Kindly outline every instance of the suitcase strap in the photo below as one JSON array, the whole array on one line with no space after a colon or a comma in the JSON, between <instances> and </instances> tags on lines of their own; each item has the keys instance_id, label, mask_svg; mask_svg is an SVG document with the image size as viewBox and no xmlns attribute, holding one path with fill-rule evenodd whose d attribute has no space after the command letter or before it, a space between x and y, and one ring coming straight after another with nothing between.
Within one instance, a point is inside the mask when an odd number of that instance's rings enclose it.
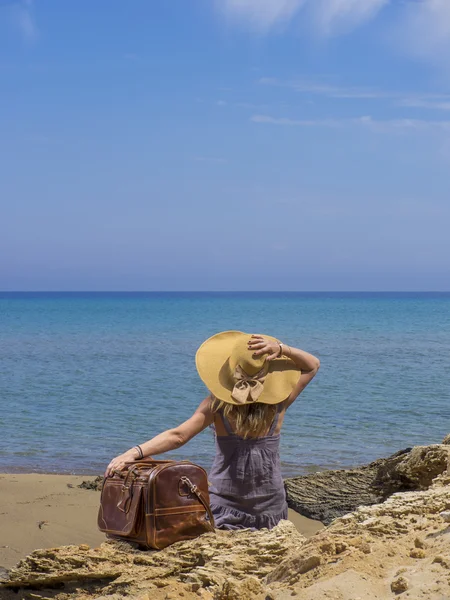
<instances>
[{"instance_id":1,"label":"suitcase strap","mask_svg":"<svg viewBox=\"0 0 450 600\"><path fill-rule=\"evenodd\" d=\"M210 507L208 502L204 498L202 493L195 484L192 483L188 477L182 475L181 481L187 485L191 492L193 494L197 497L204 507L207 513L209 518L212 531L214 531L215 526L214 523L214 518Z\"/></svg>"}]
</instances>

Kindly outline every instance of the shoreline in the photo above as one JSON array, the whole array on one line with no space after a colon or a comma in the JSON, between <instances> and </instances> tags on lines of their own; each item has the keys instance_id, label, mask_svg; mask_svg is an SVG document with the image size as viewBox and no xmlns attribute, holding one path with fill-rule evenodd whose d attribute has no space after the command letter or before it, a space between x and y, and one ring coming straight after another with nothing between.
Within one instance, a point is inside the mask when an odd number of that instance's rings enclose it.
<instances>
[{"instance_id":1,"label":"shoreline","mask_svg":"<svg viewBox=\"0 0 450 600\"><path fill-rule=\"evenodd\" d=\"M97 515L100 498L99 493L94 490L77 488L86 479L95 479L95 474L18 473L0 473L0 568L9 569L34 550L59 546L87 544L92 547L97 547L107 539L97 528ZM306 518L289 508L289 519L306 538L324 528L322 523Z\"/></svg>"},{"instance_id":2,"label":"shoreline","mask_svg":"<svg viewBox=\"0 0 450 600\"><path fill-rule=\"evenodd\" d=\"M109 459L105 459L101 466L89 468L72 469L56 468L54 471L47 468L36 469L29 465L10 466L2 465L0 460L0 475L35 475L53 475L76 476L94 477L102 475L104 469L109 461ZM345 470L357 467L360 463L357 461L351 461L347 464L339 465L330 464L326 463L303 466L290 463L284 466L288 468L283 468L283 460L282 463L282 473L283 479L305 476L319 472L331 470ZM209 463L205 465L205 461L197 461L189 459L203 467L208 471L211 465ZM179 460L179 458L173 457L167 457L173 460Z\"/></svg>"},{"instance_id":3,"label":"shoreline","mask_svg":"<svg viewBox=\"0 0 450 600\"><path fill-rule=\"evenodd\" d=\"M26 467L20 468L8 470L8 469L0 468L0 477L3 475L46 475L82 477L96 477L102 474L99 470L85 471L68 471L60 470L56 471L40 470L31 470Z\"/></svg>"}]
</instances>

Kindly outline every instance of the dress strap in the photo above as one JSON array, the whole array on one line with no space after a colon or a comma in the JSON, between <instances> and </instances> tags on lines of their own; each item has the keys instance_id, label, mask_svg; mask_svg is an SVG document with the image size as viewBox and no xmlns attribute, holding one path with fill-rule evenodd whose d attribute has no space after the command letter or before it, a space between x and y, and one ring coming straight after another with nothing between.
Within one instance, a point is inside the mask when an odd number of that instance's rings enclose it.
<instances>
[{"instance_id":1,"label":"dress strap","mask_svg":"<svg viewBox=\"0 0 450 600\"><path fill-rule=\"evenodd\" d=\"M234 433L228 420L222 410L220 410L219 413L221 417L224 427L228 434L229 435L233 435Z\"/></svg>"},{"instance_id":2,"label":"dress strap","mask_svg":"<svg viewBox=\"0 0 450 600\"><path fill-rule=\"evenodd\" d=\"M284 402L280 402L282 403L277 404L276 413L270 429L268 435L269 436L273 436L279 420L279 416L283 407Z\"/></svg>"}]
</instances>

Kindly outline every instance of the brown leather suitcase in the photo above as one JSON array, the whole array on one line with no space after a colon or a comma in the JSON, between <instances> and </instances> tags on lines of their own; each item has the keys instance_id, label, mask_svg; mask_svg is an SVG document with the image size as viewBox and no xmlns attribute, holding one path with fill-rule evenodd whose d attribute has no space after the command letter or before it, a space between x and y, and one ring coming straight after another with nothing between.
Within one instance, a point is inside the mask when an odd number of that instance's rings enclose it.
<instances>
[{"instance_id":1,"label":"brown leather suitcase","mask_svg":"<svg viewBox=\"0 0 450 600\"><path fill-rule=\"evenodd\" d=\"M206 532L214 531L214 520L209 505L208 482L206 473L204 469L188 461L167 461L143 460L128 464L123 471L116 471L113 476L104 478L98 517L98 526L101 531L112 537L134 542L147 549L162 549L177 541L192 539Z\"/></svg>"}]
</instances>

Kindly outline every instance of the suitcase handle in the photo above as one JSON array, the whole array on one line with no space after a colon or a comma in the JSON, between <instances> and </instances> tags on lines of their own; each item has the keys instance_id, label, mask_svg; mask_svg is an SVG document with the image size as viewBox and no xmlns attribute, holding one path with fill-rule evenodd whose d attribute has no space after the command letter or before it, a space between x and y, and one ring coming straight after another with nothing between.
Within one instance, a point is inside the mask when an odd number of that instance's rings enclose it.
<instances>
[{"instance_id":1,"label":"suitcase handle","mask_svg":"<svg viewBox=\"0 0 450 600\"><path fill-rule=\"evenodd\" d=\"M131 471L134 471L134 468L148 468L154 465L167 464L177 462L172 460L157 460L153 459L143 460L142 459L138 461L129 461L125 462L124 466L121 470L115 469L111 472L116 475L122 479L126 478Z\"/></svg>"},{"instance_id":2,"label":"suitcase handle","mask_svg":"<svg viewBox=\"0 0 450 600\"><path fill-rule=\"evenodd\" d=\"M140 467L143 468L147 468L155 463L158 464L165 464L175 462L170 460L149 461L145 461L134 462L127 462L126 465L132 465L127 469L112 471L123 480L121 498L116 507L123 512L127 513L130 507L133 494L133 486L134 482L139 476L138 472Z\"/></svg>"},{"instance_id":3,"label":"suitcase handle","mask_svg":"<svg viewBox=\"0 0 450 600\"><path fill-rule=\"evenodd\" d=\"M126 462L124 468L120 470L116 469L113 470L113 473L124 479L130 471L133 471L135 467L140 468L147 468L153 465L165 465L177 462L190 463L190 460L183 460L179 461L173 460L157 460L148 458L148 460L131 460Z\"/></svg>"},{"instance_id":4,"label":"suitcase handle","mask_svg":"<svg viewBox=\"0 0 450 600\"><path fill-rule=\"evenodd\" d=\"M215 526L214 519L211 509L208 502L204 498L201 492L196 485L192 483L188 477L182 476L180 481L187 485L190 490L192 494L194 494L204 507L208 515L210 522L210 526L213 532L215 530Z\"/></svg>"},{"instance_id":5,"label":"suitcase handle","mask_svg":"<svg viewBox=\"0 0 450 600\"><path fill-rule=\"evenodd\" d=\"M129 465L141 465L148 466L152 464L155 464L172 463L177 461L165 459L167 460L160 460L149 458L147 459L140 459L136 461L128 461L124 464Z\"/></svg>"}]
</instances>

